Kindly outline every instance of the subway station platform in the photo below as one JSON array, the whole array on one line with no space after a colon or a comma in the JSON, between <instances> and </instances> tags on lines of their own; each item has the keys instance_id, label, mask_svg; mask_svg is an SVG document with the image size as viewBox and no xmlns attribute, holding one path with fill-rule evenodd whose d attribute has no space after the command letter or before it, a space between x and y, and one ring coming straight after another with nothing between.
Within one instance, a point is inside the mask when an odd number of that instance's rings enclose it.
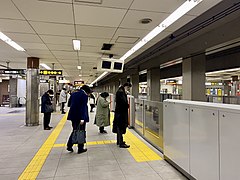
<instances>
[{"instance_id":1,"label":"subway station platform","mask_svg":"<svg viewBox=\"0 0 240 180\"><path fill-rule=\"evenodd\" d=\"M63 179L102 180L139 180L143 179L160 180L184 180L186 178L165 161L162 158L162 154L144 140L132 129L128 129L124 138L127 144L131 146L129 149L119 148L116 144L116 135L111 132L111 127L106 127L108 134L99 134L98 127L93 124L95 113L90 113L90 121L87 125L87 142L85 146L88 150L86 153L78 154L76 145L73 153L66 151L66 143L72 129L71 122L66 120L67 114L63 115L58 112L52 114L50 125L54 127L52 130L43 130L42 124L38 126L28 127L24 126L25 118L25 108L16 108L0 107L0 180L33 179L59 180ZM42 123L42 115L40 115L40 123ZM112 113L111 118L114 118Z\"/></svg>"}]
</instances>

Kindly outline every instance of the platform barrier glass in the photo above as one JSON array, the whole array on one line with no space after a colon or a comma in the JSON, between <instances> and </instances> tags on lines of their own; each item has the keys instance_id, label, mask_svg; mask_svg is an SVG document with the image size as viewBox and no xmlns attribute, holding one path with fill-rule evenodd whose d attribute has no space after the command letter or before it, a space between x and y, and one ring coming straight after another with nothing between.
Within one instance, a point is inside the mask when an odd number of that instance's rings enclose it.
<instances>
[{"instance_id":1,"label":"platform barrier glass","mask_svg":"<svg viewBox=\"0 0 240 180\"><path fill-rule=\"evenodd\" d=\"M143 100L135 99L135 118L134 127L137 132L141 135L145 134L144 133L143 130L144 132L143 126L144 128L143 121Z\"/></svg>"},{"instance_id":2,"label":"platform barrier glass","mask_svg":"<svg viewBox=\"0 0 240 180\"><path fill-rule=\"evenodd\" d=\"M135 99L135 121L134 126L136 131L145 138L151 143L158 148L158 149L163 150L163 107L162 103L152 101Z\"/></svg>"}]
</instances>

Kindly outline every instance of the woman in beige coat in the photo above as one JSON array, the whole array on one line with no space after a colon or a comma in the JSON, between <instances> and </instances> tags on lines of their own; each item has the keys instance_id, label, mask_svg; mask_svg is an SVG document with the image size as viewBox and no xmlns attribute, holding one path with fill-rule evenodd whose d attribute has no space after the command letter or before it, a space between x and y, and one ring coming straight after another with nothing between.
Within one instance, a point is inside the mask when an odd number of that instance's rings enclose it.
<instances>
[{"instance_id":1,"label":"woman in beige coat","mask_svg":"<svg viewBox=\"0 0 240 180\"><path fill-rule=\"evenodd\" d=\"M97 102L96 117L96 124L99 128L100 133L106 133L108 132L104 130L104 126L105 127L110 125L110 111L109 106L110 102L106 100L109 95L109 93L105 92L103 92L103 94L102 92L98 98Z\"/></svg>"}]
</instances>

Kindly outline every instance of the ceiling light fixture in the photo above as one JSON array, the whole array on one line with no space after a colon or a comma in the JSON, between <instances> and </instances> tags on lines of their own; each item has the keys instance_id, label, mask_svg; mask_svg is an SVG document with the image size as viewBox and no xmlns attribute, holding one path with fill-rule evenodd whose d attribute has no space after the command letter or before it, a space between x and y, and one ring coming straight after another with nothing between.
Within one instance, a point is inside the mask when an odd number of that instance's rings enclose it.
<instances>
[{"instance_id":1,"label":"ceiling light fixture","mask_svg":"<svg viewBox=\"0 0 240 180\"><path fill-rule=\"evenodd\" d=\"M184 3L177 9L171 14L163 21L156 27L150 32L140 41L125 54L119 59L122 60L124 60L123 61L133 54L135 52L138 50L148 42L151 40L168 27L184 15L201 2L203 0L189 0Z\"/></svg>"},{"instance_id":2,"label":"ceiling light fixture","mask_svg":"<svg viewBox=\"0 0 240 180\"><path fill-rule=\"evenodd\" d=\"M14 48L19 51L25 51L22 47L15 42L13 41L7 36L1 32L0 33L0 39Z\"/></svg>"},{"instance_id":3,"label":"ceiling light fixture","mask_svg":"<svg viewBox=\"0 0 240 180\"><path fill-rule=\"evenodd\" d=\"M81 70L81 66L77 66L77 69Z\"/></svg>"},{"instance_id":4,"label":"ceiling light fixture","mask_svg":"<svg viewBox=\"0 0 240 180\"><path fill-rule=\"evenodd\" d=\"M51 70L51 68L47 65L43 63L41 63L40 66L41 66L48 70Z\"/></svg>"},{"instance_id":5,"label":"ceiling light fixture","mask_svg":"<svg viewBox=\"0 0 240 180\"><path fill-rule=\"evenodd\" d=\"M80 40L75 39L71 41L73 41L73 46L74 50L75 50L79 51L80 49L81 44Z\"/></svg>"}]
</instances>

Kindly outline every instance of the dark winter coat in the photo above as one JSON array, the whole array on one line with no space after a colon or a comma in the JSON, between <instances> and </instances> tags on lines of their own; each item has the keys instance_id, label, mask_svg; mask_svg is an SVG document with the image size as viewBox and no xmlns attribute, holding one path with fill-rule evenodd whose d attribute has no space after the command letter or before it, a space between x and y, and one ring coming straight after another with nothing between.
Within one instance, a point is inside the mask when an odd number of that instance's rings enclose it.
<instances>
[{"instance_id":1,"label":"dark winter coat","mask_svg":"<svg viewBox=\"0 0 240 180\"><path fill-rule=\"evenodd\" d=\"M79 122L80 124L80 120L84 120L86 122L84 123L89 122L88 108L87 104L88 100L88 95L84 92L86 91L81 90L79 91L74 93L70 96L69 101L70 108L67 119L75 122Z\"/></svg>"},{"instance_id":2,"label":"dark winter coat","mask_svg":"<svg viewBox=\"0 0 240 180\"><path fill-rule=\"evenodd\" d=\"M124 134L126 133L126 129L128 126L128 107L129 107L126 93L125 92L124 87L121 86L116 93L115 102L116 100L115 112L113 124L113 132L116 133L117 133L116 128L117 130L117 126Z\"/></svg>"},{"instance_id":3,"label":"dark winter coat","mask_svg":"<svg viewBox=\"0 0 240 180\"><path fill-rule=\"evenodd\" d=\"M50 97L48 93L46 91L41 98L41 113L46 113L46 105L52 105Z\"/></svg>"}]
</instances>

